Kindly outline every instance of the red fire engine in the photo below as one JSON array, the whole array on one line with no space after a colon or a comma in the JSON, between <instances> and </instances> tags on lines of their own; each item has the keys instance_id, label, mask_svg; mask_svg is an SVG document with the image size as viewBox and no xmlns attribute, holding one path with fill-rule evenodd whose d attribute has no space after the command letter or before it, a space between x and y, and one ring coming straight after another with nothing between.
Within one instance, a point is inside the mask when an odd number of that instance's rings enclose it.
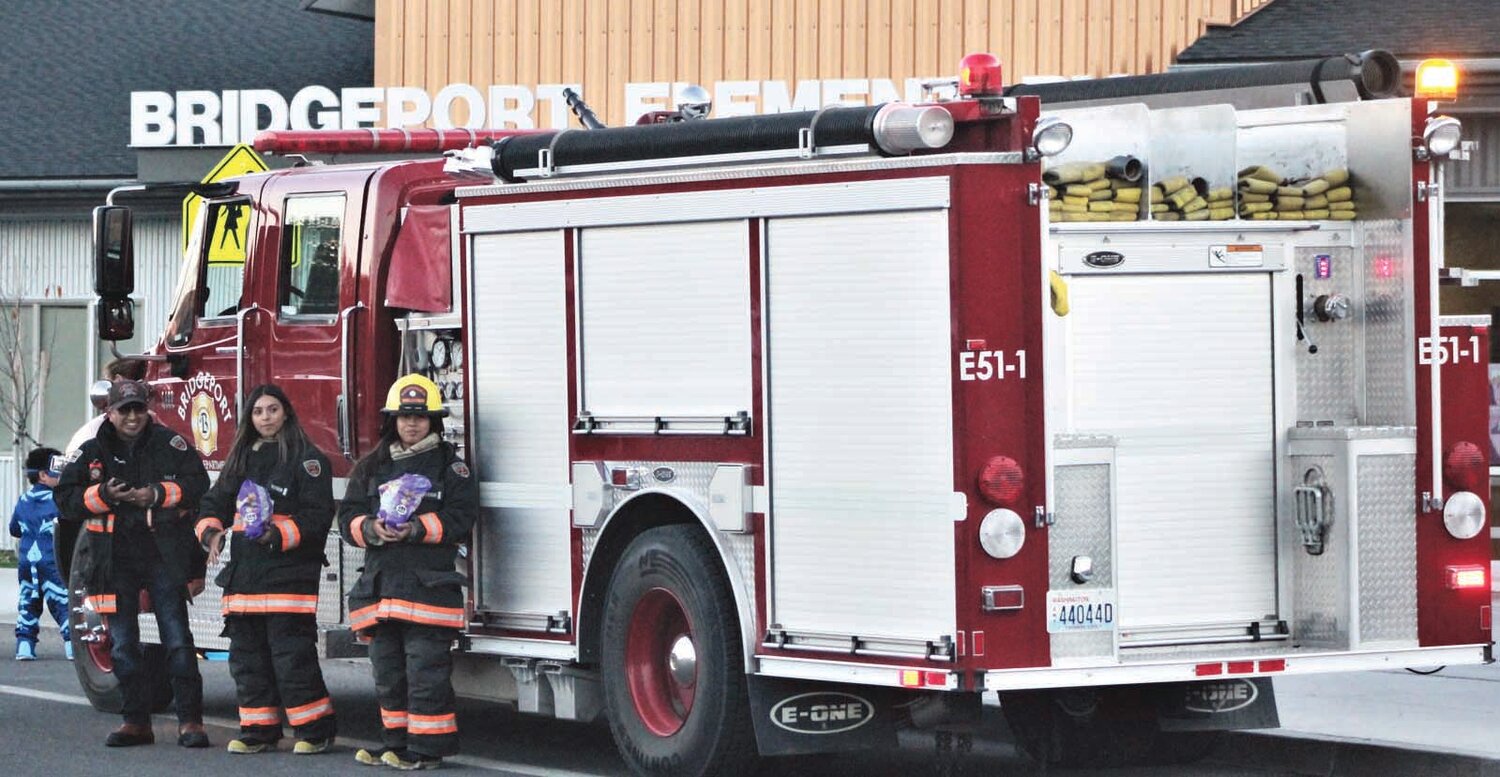
<instances>
[{"instance_id":1,"label":"red fire engine","mask_svg":"<svg viewBox=\"0 0 1500 777\"><path fill-rule=\"evenodd\" d=\"M949 100L698 121L655 114L647 125L554 132L396 130L265 134L258 145L274 153L446 151L445 158L294 167L206 186L170 321L149 354L154 414L193 440L213 468L225 454L246 387L271 380L286 388L340 475L375 443L380 400L396 375L419 370L440 385L456 422L447 427L482 482L483 514L467 555L470 613L454 677L461 693L568 720L608 718L623 756L641 774L740 774L755 756L892 746L898 728L969 733L993 691L1026 750L1051 763L1191 758L1217 729L1277 725L1270 680L1277 675L1490 661L1486 318L1439 319L1441 164L1459 145L1458 126L1425 97L1395 97L1398 68L1386 54L1264 67L1004 88L994 57L969 57ZM102 337L117 341L132 333L130 210L109 205L96 212ZM344 596L362 553L332 539L320 611L330 655L350 652ZM108 705L107 625L79 604L80 673L98 704ZM201 647L220 647L214 590L194 610ZM247 236L242 254L223 254L226 233Z\"/></svg>"}]
</instances>

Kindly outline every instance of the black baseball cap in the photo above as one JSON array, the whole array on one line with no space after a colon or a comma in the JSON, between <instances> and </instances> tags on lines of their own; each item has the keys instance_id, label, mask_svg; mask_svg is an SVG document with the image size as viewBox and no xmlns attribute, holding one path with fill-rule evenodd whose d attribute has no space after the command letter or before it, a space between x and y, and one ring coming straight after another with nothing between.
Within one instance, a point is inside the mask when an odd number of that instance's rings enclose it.
<instances>
[{"instance_id":1,"label":"black baseball cap","mask_svg":"<svg viewBox=\"0 0 1500 777\"><path fill-rule=\"evenodd\" d=\"M150 389L144 382L131 380L122 380L112 383L107 396L107 410L116 411L123 407L136 404L145 406L150 395Z\"/></svg>"}]
</instances>

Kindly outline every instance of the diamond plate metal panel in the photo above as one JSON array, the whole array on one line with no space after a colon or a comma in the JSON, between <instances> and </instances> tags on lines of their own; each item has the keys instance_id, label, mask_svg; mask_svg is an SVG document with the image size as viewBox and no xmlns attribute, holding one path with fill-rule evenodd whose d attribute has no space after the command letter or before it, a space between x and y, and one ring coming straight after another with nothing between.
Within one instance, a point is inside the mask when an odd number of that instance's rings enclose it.
<instances>
[{"instance_id":1,"label":"diamond plate metal panel","mask_svg":"<svg viewBox=\"0 0 1500 777\"><path fill-rule=\"evenodd\" d=\"M1305 330L1318 347L1317 353L1312 353L1305 347L1297 348L1297 420L1310 422L1327 421L1348 425L1356 424L1358 417L1358 315L1342 321L1320 322L1308 309L1305 316ZM1304 278L1303 301L1310 301L1321 295L1338 293L1349 296L1356 312L1363 309L1363 287L1360 280L1363 268L1357 267L1352 259L1352 250L1344 245L1295 248L1295 271ZM1325 257L1328 278L1317 278L1320 257Z\"/></svg>"},{"instance_id":2,"label":"diamond plate metal panel","mask_svg":"<svg viewBox=\"0 0 1500 777\"><path fill-rule=\"evenodd\" d=\"M1411 265L1407 243L1409 239L1402 220L1360 221L1366 267L1365 276L1365 338L1364 342L1366 425L1409 425L1415 423L1413 349L1411 345L1410 306Z\"/></svg>"},{"instance_id":3,"label":"diamond plate metal panel","mask_svg":"<svg viewBox=\"0 0 1500 777\"><path fill-rule=\"evenodd\" d=\"M321 570L317 617L319 627L325 629L342 624L346 591L345 580L351 584L358 576L357 569L362 563L364 553L362 549L345 547L336 529L330 533L325 544L325 556L330 563ZM231 558L226 551L215 565L207 570L207 586L189 607L189 623L196 648L204 650L228 650L229 644L228 638L223 636L222 589L212 582ZM145 615L139 621L142 641L159 643L159 633L153 616ZM351 565L349 556L351 551L356 554Z\"/></svg>"},{"instance_id":4,"label":"diamond plate metal panel","mask_svg":"<svg viewBox=\"0 0 1500 777\"><path fill-rule=\"evenodd\" d=\"M604 461L606 471L624 469L635 474L641 484L654 492L669 494L704 515L708 512L710 484L719 463L705 462ZM751 613L756 611L756 600L753 585L755 578L754 533L720 532L718 537L740 575L747 584L741 594L749 603ZM601 530L594 528L583 528L581 538L582 562L587 570L598 541ZM621 502L640 491L612 487L606 491L603 504L606 513L612 512ZM670 482L662 482L656 479L657 470L664 467L673 471Z\"/></svg>"},{"instance_id":5,"label":"diamond plate metal panel","mask_svg":"<svg viewBox=\"0 0 1500 777\"><path fill-rule=\"evenodd\" d=\"M1415 642L1417 626L1415 519L1413 496L1415 486L1414 457L1405 455L1360 456L1357 463L1358 483L1359 620L1359 635L1362 642Z\"/></svg>"},{"instance_id":6,"label":"diamond plate metal panel","mask_svg":"<svg viewBox=\"0 0 1500 777\"><path fill-rule=\"evenodd\" d=\"M1056 467L1054 478L1054 506L1056 522L1048 531L1050 589L1075 591L1085 588L1114 588L1111 527L1111 468L1106 463ZM1053 659L1112 656L1114 649L1114 631L1095 631L1053 634L1050 641ZM1088 555L1093 561L1094 577L1086 587L1071 581L1071 560L1076 555Z\"/></svg>"},{"instance_id":7,"label":"diamond plate metal panel","mask_svg":"<svg viewBox=\"0 0 1500 777\"><path fill-rule=\"evenodd\" d=\"M1294 456L1292 460L1292 485L1302 485L1306 472L1314 467L1320 468L1333 498L1334 520L1324 544L1324 553L1316 556L1308 554L1299 542L1295 543L1293 562L1293 601L1294 613L1292 635L1301 644L1343 649L1349 644L1349 604L1350 598L1347 499L1343 498L1348 486L1335 456Z\"/></svg>"}]
</instances>

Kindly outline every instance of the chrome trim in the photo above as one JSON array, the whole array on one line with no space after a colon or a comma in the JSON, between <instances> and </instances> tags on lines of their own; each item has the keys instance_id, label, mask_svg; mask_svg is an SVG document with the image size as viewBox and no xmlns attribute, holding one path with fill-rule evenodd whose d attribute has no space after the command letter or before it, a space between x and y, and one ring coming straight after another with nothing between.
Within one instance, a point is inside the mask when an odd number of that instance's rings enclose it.
<instances>
[{"instance_id":1,"label":"chrome trim","mask_svg":"<svg viewBox=\"0 0 1500 777\"><path fill-rule=\"evenodd\" d=\"M931 640L903 638L870 637L848 634L816 632L793 632L783 629L769 629L760 646L764 648L857 656L909 658L949 662L956 660L956 647L952 635L943 635Z\"/></svg>"},{"instance_id":2,"label":"chrome trim","mask_svg":"<svg viewBox=\"0 0 1500 777\"><path fill-rule=\"evenodd\" d=\"M337 408L338 412L337 425L338 437L341 453L348 459L352 459L352 426L350 418L349 385L349 352L350 324L353 313L367 308L361 300L345 308L339 314L341 331L340 336L340 393Z\"/></svg>"},{"instance_id":3,"label":"chrome trim","mask_svg":"<svg viewBox=\"0 0 1500 777\"><path fill-rule=\"evenodd\" d=\"M236 400L233 412L243 413L244 385L244 332L245 320L249 314L258 311L270 312L252 301L250 306L241 310L236 313L236 349L235 358L236 380Z\"/></svg>"}]
</instances>

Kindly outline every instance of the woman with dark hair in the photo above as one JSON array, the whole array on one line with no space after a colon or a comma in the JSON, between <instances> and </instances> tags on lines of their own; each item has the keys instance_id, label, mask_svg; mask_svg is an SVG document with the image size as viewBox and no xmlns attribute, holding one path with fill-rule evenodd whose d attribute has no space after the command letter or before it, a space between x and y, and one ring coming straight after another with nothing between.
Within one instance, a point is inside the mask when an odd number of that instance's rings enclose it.
<instances>
[{"instance_id":1,"label":"woman with dark hair","mask_svg":"<svg viewBox=\"0 0 1500 777\"><path fill-rule=\"evenodd\" d=\"M350 625L368 644L383 726L383 747L378 750L359 749L355 756L359 763L388 765L405 770L434 768L458 750L450 646L466 622L462 588L465 577L456 570L457 546L467 538L478 513L478 487L454 446L442 440L442 418L447 415L436 384L414 373L396 380L388 394L380 444L356 464L338 513L343 540L366 550L364 573L349 592Z\"/></svg>"},{"instance_id":2,"label":"woman with dark hair","mask_svg":"<svg viewBox=\"0 0 1500 777\"><path fill-rule=\"evenodd\" d=\"M229 665L237 687L241 733L227 745L230 753L258 753L274 749L282 734L282 708L297 738L294 754L324 753L335 738L336 718L318 663L316 614L323 550L334 512L329 464L322 452L308 439L286 394L277 386L268 384L255 387L246 399L231 448L218 480L203 499L196 532L214 564L224 545L226 519L230 519L229 561L214 581L223 588L224 635L230 639Z\"/></svg>"}]
</instances>

